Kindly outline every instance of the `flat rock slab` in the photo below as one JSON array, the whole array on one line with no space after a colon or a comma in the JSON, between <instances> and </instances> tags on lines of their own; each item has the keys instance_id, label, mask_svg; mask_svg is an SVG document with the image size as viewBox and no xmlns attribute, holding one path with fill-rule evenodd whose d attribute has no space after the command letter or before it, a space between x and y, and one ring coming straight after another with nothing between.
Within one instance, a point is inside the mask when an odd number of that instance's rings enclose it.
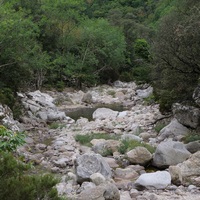
<instances>
[{"instance_id":1,"label":"flat rock slab","mask_svg":"<svg viewBox=\"0 0 200 200\"><path fill-rule=\"evenodd\" d=\"M142 174L135 182L135 186L139 188L141 187L150 188L152 187L158 189L165 189L170 183L171 185L171 176L169 172L165 171L158 171L154 173L150 173Z\"/></svg>"}]
</instances>

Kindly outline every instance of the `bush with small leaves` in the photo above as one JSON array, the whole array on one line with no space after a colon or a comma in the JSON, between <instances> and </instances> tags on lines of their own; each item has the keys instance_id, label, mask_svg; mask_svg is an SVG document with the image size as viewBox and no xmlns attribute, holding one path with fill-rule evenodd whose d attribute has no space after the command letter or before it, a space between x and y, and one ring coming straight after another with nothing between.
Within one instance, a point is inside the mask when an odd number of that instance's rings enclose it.
<instances>
[{"instance_id":1,"label":"bush with small leaves","mask_svg":"<svg viewBox=\"0 0 200 200\"><path fill-rule=\"evenodd\" d=\"M3 126L1 124L0 127L0 151L12 151L16 150L17 147L23 144L24 144L25 140L24 142L25 134L20 132L16 133L18 132L14 132L10 130L9 130Z\"/></svg>"},{"instance_id":2,"label":"bush with small leaves","mask_svg":"<svg viewBox=\"0 0 200 200\"><path fill-rule=\"evenodd\" d=\"M0 159L0 199L3 200L55 200L59 200L63 199L59 197L56 189L54 186L58 183L58 180L53 177L54 176L48 174L44 175L29 175L28 170L29 170L31 166L26 164L24 164L13 156L12 153L6 152L1 152Z\"/></svg>"}]
</instances>

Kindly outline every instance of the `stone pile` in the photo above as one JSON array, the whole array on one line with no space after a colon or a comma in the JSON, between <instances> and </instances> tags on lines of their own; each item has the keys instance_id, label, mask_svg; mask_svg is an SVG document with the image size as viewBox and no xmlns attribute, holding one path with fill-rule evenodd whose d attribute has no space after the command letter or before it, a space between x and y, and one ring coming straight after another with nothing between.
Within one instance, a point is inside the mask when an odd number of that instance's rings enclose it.
<instances>
[{"instance_id":1,"label":"stone pile","mask_svg":"<svg viewBox=\"0 0 200 200\"><path fill-rule=\"evenodd\" d=\"M92 88L85 92L81 91L75 92L63 92L62 94L54 92L42 93L38 91L26 94L20 94L24 106L26 111L26 118L35 120L39 124L45 122L44 129L32 129L26 139L27 143L22 147L18 149L18 153L23 154L26 160L38 165L45 170L61 175L61 182L57 185L57 189L60 195L66 196L70 199L83 200L161 200L178 199L199 200L200 172L200 144L198 141L186 145L180 140L191 131L189 127L193 128L197 126L197 122L196 118L191 124L189 120L183 121L181 118L181 113L185 113L185 108L174 105L174 116L169 120L167 125L158 133L154 129L156 121L161 121L161 118L166 118L159 111L159 106L153 102L147 102L147 97L152 94L152 88L147 85L139 87L134 83L123 83L118 81L112 86L104 86ZM62 110L76 107L91 106L99 103L107 104L120 103L127 106L125 110L121 112L116 111L103 107L96 110L93 114L92 122L85 118L81 118L75 121L65 115ZM82 146L75 139L77 135L88 135L102 132L120 139L116 140L112 139L93 139L91 142L91 147ZM142 145L135 148L129 149L123 154L119 152L119 148L123 140L136 141ZM47 124L53 121L59 124L58 128L54 129L50 129ZM146 146L141 144L147 144L155 147L155 153L150 152ZM194 113L199 113L195 108ZM190 113L189 116L197 116ZM148 166L154 166L153 170ZM110 153L105 156L105 152ZM187 115L183 114L183 118Z\"/></svg>"}]
</instances>

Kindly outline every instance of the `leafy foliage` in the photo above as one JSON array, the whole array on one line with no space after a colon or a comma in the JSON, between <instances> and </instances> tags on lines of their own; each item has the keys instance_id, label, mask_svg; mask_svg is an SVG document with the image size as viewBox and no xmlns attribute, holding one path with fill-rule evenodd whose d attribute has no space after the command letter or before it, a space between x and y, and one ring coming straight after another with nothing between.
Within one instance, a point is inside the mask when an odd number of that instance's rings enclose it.
<instances>
[{"instance_id":1,"label":"leafy foliage","mask_svg":"<svg viewBox=\"0 0 200 200\"><path fill-rule=\"evenodd\" d=\"M184 7L188 1L184 1L185 3L176 10L169 15L164 18L161 23L159 29L155 42L154 48L154 52L156 57L156 65L154 71L154 80L155 94L161 106L161 111L167 110L168 112L171 108L172 103L180 100L184 101L191 100L192 94L195 87L198 83L198 79L200 74L200 62L198 54L199 50L199 34L200 29L199 22L200 13L198 8L200 4L194 1L189 8Z\"/></svg>"},{"instance_id":2,"label":"leafy foliage","mask_svg":"<svg viewBox=\"0 0 200 200\"><path fill-rule=\"evenodd\" d=\"M60 199L62 198L58 197L57 191L54 187L55 185L58 181L50 175L36 176L38 175L29 175L25 173L30 167L29 165L25 165L18 160L15 159L11 153L5 153L1 152L0 157L0 197L1 200L8 200L6 199L13 200L33 200L38 199L43 200L47 199L56 200L62 200Z\"/></svg>"},{"instance_id":3,"label":"leafy foliage","mask_svg":"<svg viewBox=\"0 0 200 200\"><path fill-rule=\"evenodd\" d=\"M61 91L66 85L71 86L79 87L111 82L117 79L125 81L137 81L141 83L148 82L153 83L156 100L160 104L161 111L169 111L173 102L181 100L190 100L191 94L194 87L198 83L199 73L199 58L198 54L199 50L199 2L195 0L139 0L135 1L127 0L115 0L109 1L95 0L89 0L85 1L79 0L59 1L35 0L31 1L23 0L5 0L1 2L0 13L1 20L0 25L0 95L2 100L14 105L14 102L8 102L9 98L5 95L5 91L11 90L10 94L15 98L16 91L23 90L27 88L38 89L45 85L52 86Z\"/></svg>"},{"instance_id":4,"label":"leafy foliage","mask_svg":"<svg viewBox=\"0 0 200 200\"><path fill-rule=\"evenodd\" d=\"M24 133L20 133L14 132L5 128L4 126L0 125L0 152L3 151L12 151L16 150L17 147L23 144L24 144L24 140L25 136Z\"/></svg>"}]
</instances>

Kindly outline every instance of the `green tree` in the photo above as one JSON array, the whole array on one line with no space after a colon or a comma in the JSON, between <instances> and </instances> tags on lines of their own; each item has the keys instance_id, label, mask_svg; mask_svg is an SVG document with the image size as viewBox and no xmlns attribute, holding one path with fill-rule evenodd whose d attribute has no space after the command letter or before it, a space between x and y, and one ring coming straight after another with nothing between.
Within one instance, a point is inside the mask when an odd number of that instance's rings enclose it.
<instances>
[{"instance_id":1,"label":"green tree","mask_svg":"<svg viewBox=\"0 0 200 200\"><path fill-rule=\"evenodd\" d=\"M48 57L46 53L42 51L42 46L38 43L37 39L39 32L37 25L32 22L31 18L26 16L26 12L22 10L17 11L13 9L13 5L9 3L1 4L0 11L0 15L1 19L0 24L0 80L0 87L9 87L16 91L21 87L28 86L33 82L35 86L34 78L35 79L39 78L31 75L35 75L38 70L44 69L48 62Z\"/></svg>"},{"instance_id":2,"label":"green tree","mask_svg":"<svg viewBox=\"0 0 200 200\"><path fill-rule=\"evenodd\" d=\"M156 66L154 70L154 83L155 91L156 95L160 102L162 110L170 110L172 103L176 101L184 101L191 100L192 95L193 91L197 84L200 73L200 61L198 53L200 50L199 42L200 38L199 34L200 28L199 24L200 14L199 8L200 4L198 1L190 1L186 0L183 2L181 7L179 3L176 10L162 20L158 33L156 37L154 48L154 53L156 57ZM188 8L188 2L190 5Z\"/></svg>"},{"instance_id":3,"label":"green tree","mask_svg":"<svg viewBox=\"0 0 200 200\"><path fill-rule=\"evenodd\" d=\"M112 78L112 72L117 73L119 67L124 61L125 42L124 37L120 29L110 25L107 20L101 19L93 20L89 19L82 22L72 35L71 41L74 41L69 52L69 58L73 61L66 66L66 71L69 75L73 76L79 85L84 82L89 83L89 82L98 81L97 77L99 77L101 81L107 81ZM106 72L110 71L111 73L106 76Z\"/></svg>"}]
</instances>

